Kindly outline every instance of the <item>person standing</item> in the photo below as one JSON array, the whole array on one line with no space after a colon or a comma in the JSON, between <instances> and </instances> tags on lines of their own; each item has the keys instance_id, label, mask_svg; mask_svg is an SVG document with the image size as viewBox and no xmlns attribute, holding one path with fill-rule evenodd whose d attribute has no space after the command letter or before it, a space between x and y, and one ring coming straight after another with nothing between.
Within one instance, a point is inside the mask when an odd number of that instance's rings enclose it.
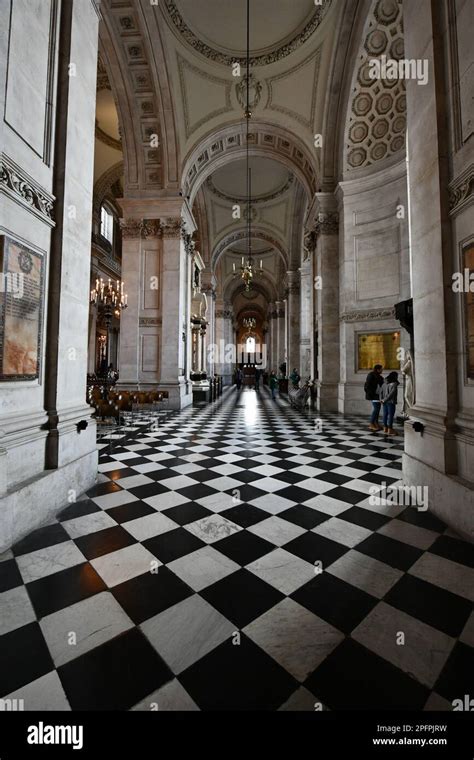
<instances>
[{"instance_id":1,"label":"person standing","mask_svg":"<svg viewBox=\"0 0 474 760\"><path fill-rule=\"evenodd\" d=\"M375 432L381 429L381 427L378 423L381 405L380 396L380 389L383 384L383 378L382 376L383 366L379 364L376 364L367 376L364 386L365 395L367 400L371 401L372 405L372 413L370 419L369 429Z\"/></svg>"},{"instance_id":2,"label":"person standing","mask_svg":"<svg viewBox=\"0 0 474 760\"><path fill-rule=\"evenodd\" d=\"M255 389L256 391L259 390L260 378L261 371L259 368L255 368Z\"/></svg>"},{"instance_id":3,"label":"person standing","mask_svg":"<svg viewBox=\"0 0 474 760\"><path fill-rule=\"evenodd\" d=\"M396 409L398 385L399 385L398 376L397 372L390 372L381 388L381 401L383 405L383 417L384 433L389 435L396 436L397 432L393 428L393 421Z\"/></svg>"},{"instance_id":4,"label":"person standing","mask_svg":"<svg viewBox=\"0 0 474 760\"><path fill-rule=\"evenodd\" d=\"M269 382L273 401L274 400L276 399L276 389L278 386L278 380L276 375L274 371L272 371L270 376L270 380Z\"/></svg>"},{"instance_id":5,"label":"person standing","mask_svg":"<svg viewBox=\"0 0 474 760\"><path fill-rule=\"evenodd\" d=\"M242 368L238 367L236 373L236 380L237 390L240 390L242 385L243 374L241 369Z\"/></svg>"},{"instance_id":6,"label":"person standing","mask_svg":"<svg viewBox=\"0 0 474 760\"><path fill-rule=\"evenodd\" d=\"M301 379L299 374L297 368L294 368L290 376L290 379L292 383L294 388L298 388L300 380Z\"/></svg>"}]
</instances>

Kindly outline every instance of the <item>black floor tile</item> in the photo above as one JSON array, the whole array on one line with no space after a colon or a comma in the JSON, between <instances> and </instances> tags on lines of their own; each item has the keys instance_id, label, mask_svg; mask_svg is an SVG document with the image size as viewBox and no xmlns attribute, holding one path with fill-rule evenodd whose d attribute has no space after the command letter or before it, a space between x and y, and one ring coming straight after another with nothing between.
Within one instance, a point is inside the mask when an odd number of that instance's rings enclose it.
<instances>
[{"instance_id":1,"label":"black floor tile","mask_svg":"<svg viewBox=\"0 0 474 760\"><path fill-rule=\"evenodd\" d=\"M241 569L201 591L200 595L226 617L234 623L241 629L246 625L275 605L283 598L283 594L256 576L245 569Z\"/></svg>"},{"instance_id":2,"label":"black floor tile","mask_svg":"<svg viewBox=\"0 0 474 760\"><path fill-rule=\"evenodd\" d=\"M63 522L97 512L101 512L101 508L90 499L83 499L69 506L62 510L57 519L61 522Z\"/></svg>"},{"instance_id":3,"label":"black floor tile","mask_svg":"<svg viewBox=\"0 0 474 760\"><path fill-rule=\"evenodd\" d=\"M420 510L412 506L408 506L405 510L398 515L397 519L410 523L410 524L425 528L436 532L441 533L446 529L446 525L436 517L427 511Z\"/></svg>"},{"instance_id":4,"label":"black floor tile","mask_svg":"<svg viewBox=\"0 0 474 760\"><path fill-rule=\"evenodd\" d=\"M45 577L27 584L27 589L35 611L39 619L100 592L106 590L106 585L89 563L83 563Z\"/></svg>"},{"instance_id":5,"label":"black floor tile","mask_svg":"<svg viewBox=\"0 0 474 760\"><path fill-rule=\"evenodd\" d=\"M185 525L211 515L212 512L199 504L191 501L165 510L164 509L163 514L175 522L180 525Z\"/></svg>"},{"instance_id":6,"label":"black floor tile","mask_svg":"<svg viewBox=\"0 0 474 760\"><path fill-rule=\"evenodd\" d=\"M122 524L132 520L147 516L156 512L154 509L143 501L138 500L105 510L117 523Z\"/></svg>"},{"instance_id":7,"label":"black floor tile","mask_svg":"<svg viewBox=\"0 0 474 760\"><path fill-rule=\"evenodd\" d=\"M137 542L125 529L118 525L117 526L92 533L75 539L75 543L87 559L91 560L109 553L113 552Z\"/></svg>"},{"instance_id":8,"label":"black floor tile","mask_svg":"<svg viewBox=\"0 0 474 760\"><path fill-rule=\"evenodd\" d=\"M400 570L408 570L424 552L414 547L380 534L373 534L356 546L358 551Z\"/></svg>"},{"instance_id":9,"label":"black floor tile","mask_svg":"<svg viewBox=\"0 0 474 760\"><path fill-rule=\"evenodd\" d=\"M189 668L179 675L179 680L199 707L204 710L275 710L287 700L299 684L289 674L260 648L245 636L241 635L240 644L233 644L231 640L225 642Z\"/></svg>"},{"instance_id":10,"label":"black floor tile","mask_svg":"<svg viewBox=\"0 0 474 760\"><path fill-rule=\"evenodd\" d=\"M330 516L311 508L305 506L300 503L278 514L279 518L284 519L292 523L309 530L328 520Z\"/></svg>"},{"instance_id":11,"label":"black floor tile","mask_svg":"<svg viewBox=\"0 0 474 760\"><path fill-rule=\"evenodd\" d=\"M421 710L429 695L429 690L388 662L351 639L345 639L308 678L304 685L328 707L332 710L356 709L375 710Z\"/></svg>"},{"instance_id":12,"label":"black floor tile","mask_svg":"<svg viewBox=\"0 0 474 760\"><path fill-rule=\"evenodd\" d=\"M0 656L0 696L4 696L37 679L55 669L52 659L38 623L34 622L10 632L1 637Z\"/></svg>"},{"instance_id":13,"label":"black floor tile","mask_svg":"<svg viewBox=\"0 0 474 760\"><path fill-rule=\"evenodd\" d=\"M184 528L175 529L143 541L142 544L163 563L169 563L206 545L205 543Z\"/></svg>"},{"instance_id":14,"label":"black floor tile","mask_svg":"<svg viewBox=\"0 0 474 760\"><path fill-rule=\"evenodd\" d=\"M323 563L317 567L326 568L344 554L348 552L349 548L327 538L311 532L308 532L285 544L283 548L287 551L290 552L312 564L316 562Z\"/></svg>"},{"instance_id":15,"label":"black floor tile","mask_svg":"<svg viewBox=\"0 0 474 760\"><path fill-rule=\"evenodd\" d=\"M384 601L405 612L456 639L461 633L472 609L472 604L467 600L461 597L407 573L396 583L384 597Z\"/></svg>"},{"instance_id":16,"label":"black floor tile","mask_svg":"<svg viewBox=\"0 0 474 760\"><path fill-rule=\"evenodd\" d=\"M474 568L474 545L468 543L459 539L443 535L437 538L435 542L431 546L429 551L452 561Z\"/></svg>"},{"instance_id":17,"label":"black floor tile","mask_svg":"<svg viewBox=\"0 0 474 760\"><path fill-rule=\"evenodd\" d=\"M339 514L338 517L354 524L368 529L374 531L376 531L392 519L391 518L360 507L353 506L349 509Z\"/></svg>"},{"instance_id":18,"label":"black floor tile","mask_svg":"<svg viewBox=\"0 0 474 760\"><path fill-rule=\"evenodd\" d=\"M93 711L98 710L127 710L172 679L173 675L166 663L162 660L139 629L132 629L116 637L104 644L58 668L58 673L69 701L73 710Z\"/></svg>"},{"instance_id":19,"label":"black floor tile","mask_svg":"<svg viewBox=\"0 0 474 760\"><path fill-rule=\"evenodd\" d=\"M293 599L317 615L348 635L370 612L380 600L328 573L322 572L291 595Z\"/></svg>"},{"instance_id":20,"label":"black floor tile","mask_svg":"<svg viewBox=\"0 0 474 760\"><path fill-rule=\"evenodd\" d=\"M244 503L227 509L220 513L225 518L245 528L249 527L268 518L268 513L256 507L255 505Z\"/></svg>"},{"instance_id":21,"label":"black floor tile","mask_svg":"<svg viewBox=\"0 0 474 760\"><path fill-rule=\"evenodd\" d=\"M242 530L227 537L213 544L213 548L219 551L240 565L244 566L275 549L274 545L256 535L245 530Z\"/></svg>"},{"instance_id":22,"label":"black floor tile","mask_svg":"<svg viewBox=\"0 0 474 760\"><path fill-rule=\"evenodd\" d=\"M2 593L18 586L23 585L23 580L17 565L14 559L11 559L0 562L0 593Z\"/></svg>"},{"instance_id":23,"label":"black floor tile","mask_svg":"<svg viewBox=\"0 0 474 760\"><path fill-rule=\"evenodd\" d=\"M116 586L111 589L114 596L131 619L138 624L176 604L194 593L191 588L166 567L159 566L157 573L148 572Z\"/></svg>"},{"instance_id":24,"label":"black floor tile","mask_svg":"<svg viewBox=\"0 0 474 760\"><path fill-rule=\"evenodd\" d=\"M435 685L434 690L442 696L451 701L458 699L464 700L466 694L471 700L474 696L474 649L463 643L457 642L454 647Z\"/></svg>"}]
</instances>

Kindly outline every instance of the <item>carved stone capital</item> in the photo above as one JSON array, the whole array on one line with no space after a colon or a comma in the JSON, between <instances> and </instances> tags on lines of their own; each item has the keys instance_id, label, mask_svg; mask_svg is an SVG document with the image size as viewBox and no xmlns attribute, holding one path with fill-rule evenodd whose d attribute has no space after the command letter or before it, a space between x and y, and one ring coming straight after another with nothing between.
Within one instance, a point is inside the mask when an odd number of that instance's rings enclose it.
<instances>
[{"instance_id":1,"label":"carved stone capital","mask_svg":"<svg viewBox=\"0 0 474 760\"><path fill-rule=\"evenodd\" d=\"M337 212L319 212L314 226L314 230L317 236L322 234L327 235L331 235L338 234L339 230L339 216Z\"/></svg>"},{"instance_id":2,"label":"carved stone capital","mask_svg":"<svg viewBox=\"0 0 474 760\"><path fill-rule=\"evenodd\" d=\"M140 238L142 233L142 228L143 222L141 219L127 218L121 218L120 221L120 226L123 239L133 239Z\"/></svg>"},{"instance_id":3,"label":"carved stone capital","mask_svg":"<svg viewBox=\"0 0 474 760\"><path fill-rule=\"evenodd\" d=\"M182 221L181 217L168 217L161 220L161 227L164 238L180 238L182 233Z\"/></svg>"},{"instance_id":4,"label":"carved stone capital","mask_svg":"<svg viewBox=\"0 0 474 760\"><path fill-rule=\"evenodd\" d=\"M151 237L161 237L162 233L160 219L147 219L143 220L142 229L143 236L146 238Z\"/></svg>"}]
</instances>

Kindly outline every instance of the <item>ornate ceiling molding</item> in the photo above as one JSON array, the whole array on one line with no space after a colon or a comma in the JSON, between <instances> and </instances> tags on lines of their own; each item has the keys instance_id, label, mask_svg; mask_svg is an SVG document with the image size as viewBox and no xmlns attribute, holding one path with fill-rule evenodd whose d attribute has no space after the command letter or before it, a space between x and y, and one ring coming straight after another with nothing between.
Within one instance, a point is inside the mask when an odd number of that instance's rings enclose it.
<instances>
[{"instance_id":1,"label":"ornate ceiling molding","mask_svg":"<svg viewBox=\"0 0 474 760\"><path fill-rule=\"evenodd\" d=\"M51 227L55 225L53 214L55 197L48 192L26 172L4 153L0 154L0 191L25 207L36 216Z\"/></svg>"},{"instance_id":2,"label":"ornate ceiling molding","mask_svg":"<svg viewBox=\"0 0 474 760\"><path fill-rule=\"evenodd\" d=\"M295 178L294 175L289 175L288 178L281 187L269 193L258 196L252 195L252 206L269 202L279 198L290 190L294 183ZM214 184L211 176L206 179L205 186L213 195L230 203L235 204L241 203L247 200L246 196L230 196L218 189Z\"/></svg>"},{"instance_id":3,"label":"ornate ceiling molding","mask_svg":"<svg viewBox=\"0 0 474 760\"><path fill-rule=\"evenodd\" d=\"M308 57L294 67L266 80L268 91L268 98L265 108L281 113L294 119L307 128L312 129L314 124L317 93L317 87L321 54L321 49L318 49ZM275 85L282 82L294 75L300 73L305 67L314 62L312 91L309 119L302 114L280 103L276 102L278 97L275 92Z\"/></svg>"},{"instance_id":4,"label":"ornate ceiling molding","mask_svg":"<svg viewBox=\"0 0 474 760\"><path fill-rule=\"evenodd\" d=\"M389 59L398 61L404 57L404 46L402 0L374 0L364 31L364 36L359 49L351 94L345 137L345 167L348 171L368 167L405 149L406 114L405 80L373 79L369 76L370 61L384 55Z\"/></svg>"},{"instance_id":5,"label":"ornate ceiling molding","mask_svg":"<svg viewBox=\"0 0 474 760\"><path fill-rule=\"evenodd\" d=\"M234 159L244 158L246 154L246 141L245 126L240 123L225 127L203 139L188 157L184 165L182 185L186 196L189 196L192 202L199 188L214 171ZM316 181L315 156L309 154L305 145L297 138L280 127L260 122L252 122L249 138L250 156L271 157L286 166L300 181L306 192L308 199L311 199L316 191Z\"/></svg>"},{"instance_id":6,"label":"ornate ceiling molding","mask_svg":"<svg viewBox=\"0 0 474 760\"><path fill-rule=\"evenodd\" d=\"M212 119L232 111L233 109L231 100L232 84L229 80L214 76L187 61L178 54L177 61L182 98L184 115L184 122L186 138L188 138L203 125L207 123ZM189 106L189 101L186 80L186 72L191 72L212 85L221 87L224 101L221 107L207 113L196 121L192 122Z\"/></svg>"},{"instance_id":7,"label":"ornate ceiling molding","mask_svg":"<svg viewBox=\"0 0 474 760\"><path fill-rule=\"evenodd\" d=\"M190 28L186 23L173 0L163 0L169 18L176 33L195 51L213 62L229 66L236 62L242 65L246 63L245 57L228 54L212 47L201 40ZM322 5L318 5L313 14L302 30L297 33L292 39L270 51L250 56L250 66L265 66L283 59L299 48L313 35L320 25L333 1L331 0L322 0Z\"/></svg>"}]
</instances>

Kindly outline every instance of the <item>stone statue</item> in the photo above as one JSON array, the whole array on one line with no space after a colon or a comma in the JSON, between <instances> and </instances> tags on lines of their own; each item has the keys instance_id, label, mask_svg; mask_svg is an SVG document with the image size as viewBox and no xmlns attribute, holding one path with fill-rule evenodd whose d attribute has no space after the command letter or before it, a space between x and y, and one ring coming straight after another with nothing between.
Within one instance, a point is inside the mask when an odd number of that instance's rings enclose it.
<instances>
[{"instance_id":1,"label":"stone statue","mask_svg":"<svg viewBox=\"0 0 474 760\"><path fill-rule=\"evenodd\" d=\"M404 403L404 407L407 408L413 407L415 403L415 380L414 361L411 353L408 349L405 353L405 357L401 366L401 370L405 377Z\"/></svg>"}]
</instances>

